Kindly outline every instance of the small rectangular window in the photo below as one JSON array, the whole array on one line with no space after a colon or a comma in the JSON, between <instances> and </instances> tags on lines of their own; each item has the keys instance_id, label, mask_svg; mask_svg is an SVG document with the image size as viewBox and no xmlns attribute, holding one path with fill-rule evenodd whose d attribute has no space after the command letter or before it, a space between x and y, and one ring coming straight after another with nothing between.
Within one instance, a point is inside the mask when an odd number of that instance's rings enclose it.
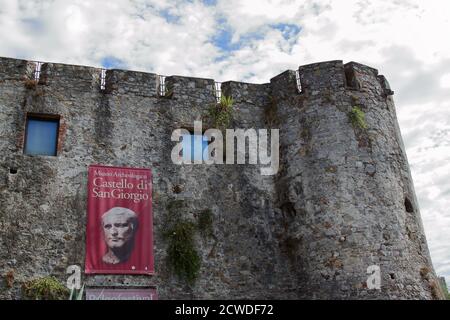
<instances>
[{"instance_id":1,"label":"small rectangular window","mask_svg":"<svg viewBox=\"0 0 450 320\"><path fill-rule=\"evenodd\" d=\"M188 160L192 161L197 160L208 160L203 157L204 150L208 148L208 141L206 137L202 135L188 134L190 135L183 135L182 148L182 155L184 160Z\"/></svg>"},{"instance_id":2,"label":"small rectangular window","mask_svg":"<svg viewBox=\"0 0 450 320\"><path fill-rule=\"evenodd\" d=\"M24 150L24 154L33 155L39 155L56 156L57 152L57 146L59 126L59 118L50 118L46 116L38 117L40 116L27 116L25 140Z\"/></svg>"}]
</instances>

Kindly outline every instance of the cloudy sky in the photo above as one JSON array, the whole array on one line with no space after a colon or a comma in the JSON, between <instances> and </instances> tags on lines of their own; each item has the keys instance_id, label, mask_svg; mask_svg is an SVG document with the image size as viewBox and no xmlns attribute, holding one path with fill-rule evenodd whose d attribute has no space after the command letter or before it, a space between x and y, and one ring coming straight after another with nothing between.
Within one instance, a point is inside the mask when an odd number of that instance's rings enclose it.
<instances>
[{"instance_id":1,"label":"cloudy sky","mask_svg":"<svg viewBox=\"0 0 450 320\"><path fill-rule=\"evenodd\" d=\"M373 66L386 76L394 90L398 116L407 151L431 253L436 271L450 282L450 43L450 0L348 0L344 1L270 0L247 1L241 0L195 0L191 1L133 0L96 1L78 0L0 0L0 56L111 68L123 68L168 75L172 74L213 78L217 81L235 80L259 83L268 82L270 78L288 69L296 69L300 65L327 60L355 61Z\"/></svg>"}]
</instances>

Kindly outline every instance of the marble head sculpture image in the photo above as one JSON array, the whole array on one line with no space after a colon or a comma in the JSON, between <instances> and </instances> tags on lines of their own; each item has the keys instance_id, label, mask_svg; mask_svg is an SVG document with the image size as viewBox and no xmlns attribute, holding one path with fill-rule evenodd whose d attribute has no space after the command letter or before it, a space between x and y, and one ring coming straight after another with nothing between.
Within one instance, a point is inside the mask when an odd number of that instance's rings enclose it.
<instances>
[{"instance_id":1,"label":"marble head sculpture image","mask_svg":"<svg viewBox=\"0 0 450 320\"><path fill-rule=\"evenodd\" d=\"M129 209L121 207L114 207L103 214L101 218L104 239L108 249L102 259L105 264L118 264L127 261L133 251L136 233L138 226L138 221L137 214L133 211Z\"/></svg>"}]
</instances>

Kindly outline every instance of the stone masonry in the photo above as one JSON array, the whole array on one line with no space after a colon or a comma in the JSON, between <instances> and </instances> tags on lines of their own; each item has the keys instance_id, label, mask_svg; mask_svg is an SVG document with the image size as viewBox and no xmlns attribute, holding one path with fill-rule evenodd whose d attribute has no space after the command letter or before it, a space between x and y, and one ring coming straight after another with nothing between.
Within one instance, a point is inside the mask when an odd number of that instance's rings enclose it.
<instances>
[{"instance_id":1,"label":"stone masonry","mask_svg":"<svg viewBox=\"0 0 450 320\"><path fill-rule=\"evenodd\" d=\"M170 140L173 129L192 128L195 120L205 119L209 107L216 103L214 80L175 76L167 77L165 83L171 94L165 98L158 95L159 78L156 74L119 70L106 70L106 90L100 90L100 68L50 63L43 63L38 85L32 83L34 62L0 57L0 276L0 299L21 299L21 283L34 278L52 274L65 283L67 266L76 264L84 268L86 215L87 169L90 164L145 168L153 170L153 196L155 276L108 275L82 276L87 286L156 286L160 299L425 299L441 298L429 254L405 151L397 122L392 94L386 79L370 67L351 62L333 61L301 66L298 71L301 86L298 90L295 71L286 71L264 84L253 84L230 81L221 84L222 94L234 98L232 128L280 128L280 169L275 176L261 176L260 165L174 165L169 157L175 143ZM170 205L175 201L182 203L183 217L193 221L200 211L209 209L213 214L213 237L206 238L196 235L195 243L202 257L200 275L192 286L173 276L167 263L163 221ZM57 156L33 156L22 154L27 113L59 116L60 124ZM367 288L367 267L377 264L381 270L381 290ZM348 116L356 105L364 113L367 129L355 126ZM4 280L8 272L13 282Z\"/></svg>"}]
</instances>

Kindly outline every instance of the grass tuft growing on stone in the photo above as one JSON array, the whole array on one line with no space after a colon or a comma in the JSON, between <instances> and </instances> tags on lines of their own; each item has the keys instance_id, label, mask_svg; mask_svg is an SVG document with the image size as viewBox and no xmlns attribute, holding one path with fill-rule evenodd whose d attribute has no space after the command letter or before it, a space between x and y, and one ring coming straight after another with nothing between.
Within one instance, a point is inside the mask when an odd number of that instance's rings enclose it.
<instances>
[{"instance_id":1,"label":"grass tuft growing on stone","mask_svg":"<svg viewBox=\"0 0 450 320\"><path fill-rule=\"evenodd\" d=\"M354 106L348 115L351 122L354 127L357 127L361 129L365 129L367 128L367 124L365 120L365 114L358 106Z\"/></svg>"},{"instance_id":2,"label":"grass tuft growing on stone","mask_svg":"<svg viewBox=\"0 0 450 320\"><path fill-rule=\"evenodd\" d=\"M229 97L222 95L219 104L213 105L209 108L209 115L212 120L212 124L214 125L214 128L221 129L227 129L230 124L232 118L233 104L234 103L232 97Z\"/></svg>"}]
</instances>

